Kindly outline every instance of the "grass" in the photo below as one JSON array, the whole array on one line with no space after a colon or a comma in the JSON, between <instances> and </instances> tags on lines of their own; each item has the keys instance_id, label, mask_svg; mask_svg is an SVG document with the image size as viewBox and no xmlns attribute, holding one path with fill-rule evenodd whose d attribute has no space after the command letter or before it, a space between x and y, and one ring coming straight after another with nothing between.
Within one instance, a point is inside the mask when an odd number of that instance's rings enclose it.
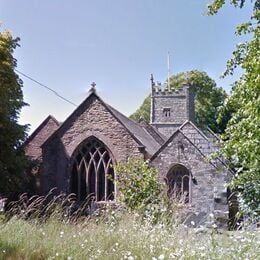
<instances>
[{"instance_id":1,"label":"grass","mask_svg":"<svg viewBox=\"0 0 260 260\"><path fill-rule=\"evenodd\" d=\"M220 233L215 230L201 230L188 228L181 225L166 226L162 224L153 225L148 221L143 220L136 214L123 213L118 217L114 217L112 210L108 218L91 218L82 219L76 223L65 222L55 219L54 215L45 222L40 222L34 219L30 220L25 220L14 217L7 221L0 220L0 259L107 259L161 259L255 259L259 259L260 253L260 235L258 231L250 232L246 231L228 232L228 231Z\"/></svg>"},{"instance_id":2,"label":"grass","mask_svg":"<svg viewBox=\"0 0 260 260\"><path fill-rule=\"evenodd\" d=\"M113 259L149 259L153 260L174 259L244 259L260 259L260 231L227 231L205 228L190 228L180 223L179 212L178 208L152 207L147 211L138 214L111 204L111 207L101 207L94 212L86 203L77 208L72 194L55 196L49 200L50 194L44 197L35 196L30 198L24 193L18 201L10 203L7 213L0 215L0 259L40 259L102 259L106 260ZM153 216L157 216L156 221Z\"/></svg>"}]
</instances>

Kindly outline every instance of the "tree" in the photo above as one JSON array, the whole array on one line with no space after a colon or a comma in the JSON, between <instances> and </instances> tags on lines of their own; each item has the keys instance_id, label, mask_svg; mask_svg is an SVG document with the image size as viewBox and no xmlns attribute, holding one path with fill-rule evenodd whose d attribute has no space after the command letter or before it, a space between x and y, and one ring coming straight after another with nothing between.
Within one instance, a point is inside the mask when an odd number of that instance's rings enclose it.
<instances>
[{"instance_id":1,"label":"tree","mask_svg":"<svg viewBox=\"0 0 260 260\"><path fill-rule=\"evenodd\" d=\"M26 137L26 131L27 127L18 124L18 119L21 109L25 104L23 100L22 86L22 82L14 71L17 65L17 61L13 56L14 49L19 46L19 38L14 39L9 32L5 31L6 32L0 32L0 194L2 195L9 196L15 192L20 186L23 179L23 174L27 161L23 153L22 149L20 149L22 143Z\"/></svg>"},{"instance_id":2,"label":"tree","mask_svg":"<svg viewBox=\"0 0 260 260\"><path fill-rule=\"evenodd\" d=\"M214 132L218 133L222 133L225 128L226 123L221 117L218 123L217 122L218 116L221 108L223 105L227 95L223 88L217 87L215 81L208 76L206 72L195 70L191 70L193 71L184 72L174 75L170 77L170 88L173 89L177 88L186 83L190 85L195 88L195 119L198 126L203 128L207 127L211 128ZM130 118L137 121L141 116L149 123L150 111L150 99L151 98L147 97L139 109L135 113L130 116ZM223 119L228 120L229 116L227 111L222 111L223 115Z\"/></svg>"},{"instance_id":3,"label":"tree","mask_svg":"<svg viewBox=\"0 0 260 260\"><path fill-rule=\"evenodd\" d=\"M163 189L162 185L158 179L158 174L155 168L151 167L148 162L141 159L135 158L129 158L127 162L122 161L118 163L116 167L117 175L117 184L119 191L119 200L132 210L146 208L147 205L152 204L156 204L162 193Z\"/></svg>"},{"instance_id":4,"label":"tree","mask_svg":"<svg viewBox=\"0 0 260 260\"><path fill-rule=\"evenodd\" d=\"M146 97L139 109L136 110L130 117L132 120L137 121L141 118L143 118L148 124L150 121L151 98L151 95L147 96L149 97Z\"/></svg>"},{"instance_id":5,"label":"tree","mask_svg":"<svg viewBox=\"0 0 260 260\"><path fill-rule=\"evenodd\" d=\"M260 78L259 74L260 70L260 16L260 0L251 1L253 8L252 15L249 21L237 26L236 35L248 35L251 39L237 45L232 57L227 63L227 69L224 75L233 74L235 67L242 67L243 73L239 80L235 82L232 94L229 99L226 106L231 106L236 107L231 119L228 123L224 136L225 140L221 151L231 162L231 166L238 172L232 182L232 187L238 190L240 199L242 212L253 217L259 218L260 214ZM209 7L209 14L216 14L226 2L225 0L215 0ZM246 0L232 0L231 4L235 7L243 8Z\"/></svg>"}]
</instances>

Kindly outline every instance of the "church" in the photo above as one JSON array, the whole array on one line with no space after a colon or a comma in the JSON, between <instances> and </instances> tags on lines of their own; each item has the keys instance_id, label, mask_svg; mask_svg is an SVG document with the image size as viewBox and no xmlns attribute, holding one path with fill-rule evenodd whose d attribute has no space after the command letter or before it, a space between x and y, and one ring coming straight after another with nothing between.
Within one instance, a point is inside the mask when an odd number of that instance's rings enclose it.
<instances>
[{"instance_id":1,"label":"church","mask_svg":"<svg viewBox=\"0 0 260 260\"><path fill-rule=\"evenodd\" d=\"M158 181L166 182L168 196L181 196L186 207L196 215L196 224L203 222L212 214L222 223L226 222L229 216L228 197L228 191L227 184L232 175L225 163L224 159L219 157L212 159L211 155L219 149L219 138L209 129L199 129L195 124L194 92L192 87L185 85L175 90L170 90L165 86L157 85L151 77L151 113L150 124L141 119L137 122L133 121L109 105L97 94L95 84L93 84L86 99L81 103L63 123L58 122L53 116L48 116L32 134L25 143L25 153L31 158L40 162L39 173L39 187L41 194L45 194L55 186L59 192L75 193L79 201L84 199L91 194L96 202L116 201L118 191L116 185L116 172L114 166L120 161L125 161L130 157L138 157L149 161L150 165L158 169Z\"/></svg>"}]
</instances>

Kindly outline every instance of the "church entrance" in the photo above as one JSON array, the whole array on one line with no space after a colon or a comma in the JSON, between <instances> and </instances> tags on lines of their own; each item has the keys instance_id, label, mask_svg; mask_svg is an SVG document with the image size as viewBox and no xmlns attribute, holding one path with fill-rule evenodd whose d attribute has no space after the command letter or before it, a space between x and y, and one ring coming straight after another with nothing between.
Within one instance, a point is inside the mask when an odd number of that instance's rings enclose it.
<instances>
[{"instance_id":1,"label":"church entrance","mask_svg":"<svg viewBox=\"0 0 260 260\"><path fill-rule=\"evenodd\" d=\"M84 200L91 197L96 201L103 201L114 200L114 190L115 192L114 181L115 176L114 173L114 169L111 154L103 143L95 137L89 138L81 144L79 146L75 151L72 157L71 185L71 192L77 195L78 200Z\"/></svg>"},{"instance_id":2,"label":"church entrance","mask_svg":"<svg viewBox=\"0 0 260 260\"><path fill-rule=\"evenodd\" d=\"M166 181L168 185L168 196L174 198L175 198L182 202L187 203L191 202L191 197L190 199L191 191L190 193L191 181L191 176L188 169L184 166L180 164L175 164L170 170L167 175L166 180Z\"/></svg>"}]
</instances>

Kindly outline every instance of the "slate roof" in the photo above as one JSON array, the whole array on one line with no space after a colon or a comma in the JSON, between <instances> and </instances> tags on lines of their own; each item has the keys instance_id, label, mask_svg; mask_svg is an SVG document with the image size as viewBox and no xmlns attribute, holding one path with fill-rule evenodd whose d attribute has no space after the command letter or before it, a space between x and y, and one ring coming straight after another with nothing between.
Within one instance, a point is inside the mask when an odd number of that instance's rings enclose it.
<instances>
[{"instance_id":1,"label":"slate roof","mask_svg":"<svg viewBox=\"0 0 260 260\"><path fill-rule=\"evenodd\" d=\"M109 105L106 104L110 111L121 123L121 124L131 132L135 138L139 140L143 145L148 153L152 155L160 148L161 144L156 141L153 137L153 136L148 133L143 127L134 121L130 119Z\"/></svg>"},{"instance_id":2,"label":"slate roof","mask_svg":"<svg viewBox=\"0 0 260 260\"><path fill-rule=\"evenodd\" d=\"M148 132L156 141L158 143L161 145L166 141L167 141L168 138L161 133L154 127L146 122L142 117L138 122L140 126Z\"/></svg>"},{"instance_id":3,"label":"slate roof","mask_svg":"<svg viewBox=\"0 0 260 260\"><path fill-rule=\"evenodd\" d=\"M181 133L179 134L183 135L183 137L189 141L191 145L195 147L195 148L203 157L207 158L205 154L188 138L180 129L177 129L169 138L153 155L150 159L152 162L161 152L162 151L163 151L166 146L173 140L178 133Z\"/></svg>"},{"instance_id":4,"label":"slate roof","mask_svg":"<svg viewBox=\"0 0 260 260\"><path fill-rule=\"evenodd\" d=\"M42 158L42 153L41 146L49 137L51 135L55 132L60 125L60 124L53 116L49 115L36 129L27 139L23 144L23 148L25 152L26 155L34 159L41 160Z\"/></svg>"},{"instance_id":5,"label":"slate roof","mask_svg":"<svg viewBox=\"0 0 260 260\"><path fill-rule=\"evenodd\" d=\"M154 154L160 147L161 145L143 128L137 123L133 121L106 103L97 95L96 91L92 89L89 95L72 113L60 126L44 143L43 146L49 142L54 136L56 136L66 128L66 124L70 122L72 118L76 115L78 110L87 103L90 98L94 96L96 98L101 102L114 117L117 121L125 127L125 128L141 147L143 146L147 152L150 156Z\"/></svg>"},{"instance_id":6,"label":"slate roof","mask_svg":"<svg viewBox=\"0 0 260 260\"><path fill-rule=\"evenodd\" d=\"M52 120L58 125L56 126L60 126L61 123L58 122L54 116L50 115L33 131L33 132L25 141L23 144L23 146L26 146L43 128L47 125L50 120Z\"/></svg>"},{"instance_id":7,"label":"slate roof","mask_svg":"<svg viewBox=\"0 0 260 260\"><path fill-rule=\"evenodd\" d=\"M210 129L204 130L199 129L195 124L188 120L187 119L168 139L153 155L150 159L151 161L155 159L166 146L173 140L177 133L181 133L200 153L200 154L208 160L210 164L217 168L220 164L226 167L229 171L229 172L233 174L233 172L228 166L225 161L225 159L220 156L215 157L217 158L211 159L210 157L213 153L217 151L219 147L218 142L220 140ZM184 130L185 126L189 126L187 125L191 126L196 133L196 141L192 140L191 138L194 134L195 133L190 134L189 132L185 132ZM199 141L198 143L196 142Z\"/></svg>"}]
</instances>

